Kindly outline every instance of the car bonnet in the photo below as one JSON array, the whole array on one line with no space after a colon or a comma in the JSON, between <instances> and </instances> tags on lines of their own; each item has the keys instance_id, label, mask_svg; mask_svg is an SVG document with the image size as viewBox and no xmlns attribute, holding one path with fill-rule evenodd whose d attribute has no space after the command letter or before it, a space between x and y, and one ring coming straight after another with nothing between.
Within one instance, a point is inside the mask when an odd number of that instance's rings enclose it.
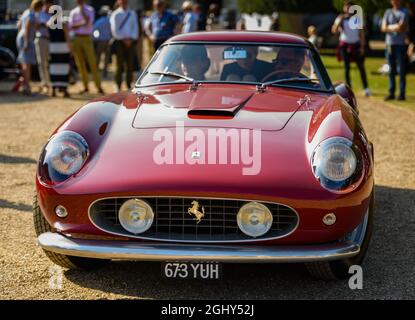
<instances>
[{"instance_id":1,"label":"car bonnet","mask_svg":"<svg viewBox=\"0 0 415 320\"><path fill-rule=\"evenodd\" d=\"M133 127L138 129L157 128L173 128L179 124L185 127L213 127L247 129L258 129L272 131L282 130L295 113L303 104L306 96L312 96L315 103L319 104L327 99L327 94L318 93L295 89L271 87L262 92L252 85L202 84L196 87L181 84L179 85L165 85L145 88L141 88L138 92L142 97L133 121Z\"/></svg>"}]
</instances>

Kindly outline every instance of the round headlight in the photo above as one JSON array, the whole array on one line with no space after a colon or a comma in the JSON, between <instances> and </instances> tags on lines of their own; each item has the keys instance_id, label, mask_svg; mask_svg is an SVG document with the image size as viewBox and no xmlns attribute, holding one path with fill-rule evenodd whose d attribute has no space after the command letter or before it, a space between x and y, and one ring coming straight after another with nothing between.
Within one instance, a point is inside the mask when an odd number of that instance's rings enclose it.
<instances>
[{"instance_id":1,"label":"round headlight","mask_svg":"<svg viewBox=\"0 0 415 320\"><path fill-rule=\"evenodd\" d=\"M138 199L130 199L123 204L120 208L119 213L119 219L120 223L123 228L131 233L136 234L144 233L146 231L150 228L153 222L154 218L154 214L152 209L150 205L146 202L142 200Z\"/></svg>"},{"instance_id":2,"label":"round headlight","mask_svg":"<svg viewBox=\"0 0 415 320\"><path fill-rule=\"evenodd\" d=\"M87 142L80 134L70 131L62 131L52 137L44 149L39 164L39 175L46 181L52 184L56 182L61 182L67 179L71 176L79 172L86 160L89 154L89 148Z\"/></svg>"},{"instance_id":3,"label":"round headlight","mask_svg":"<svg viewBox=\"0 0 415 320\"><path fill-rule=\"evenodd\" d=\"M81 168L86 158L87 154L88 147L86 142L80 135L73 132L69 133L69 132L64 135L58 136L52 141L47 151L54 169L61 174L66 175L72 175L78 172Z\"/></svg>"},{"instance_id":4,"label":"round headlight","mask_svg":"<svg viewBox=\"0 0 415 320\"><path fill-rule=\"evenodd\" d=\"M334 143L334 144L327 146L321 154L319 154L320 158L321 168L323 175L329 179L335 181L342 181L347 179L353 175L356 169L357 161L356 156L351 148L345 144L339 143Z\"/></svg>"},{"instance_id":5,"label":"round headlight","mask_svg":"<svg viewBox=\"0 0 415 320\"><path fill-rule=\"evenodd\" d=\"M249 236L254 237L259 237L265 234L269 231L271 227L273 222L273 218L272 214L268 208L264 205L256 202L251 202L241 207L237 215L237 222L240 229L243 233Z\"/></svg>"},{"instance_id":6,"label":"round headlight","mask_svg":"<svg viewBox=\"0 0 415 320\"><path fill-rule=\"evenodd\" d=\"M340 191L346 188L356 181L356 177L359 176L362 170L360 153L350 140L340 137L335 137L323 141L316 149L312 157L312 165L313 173L323 186L328 189L334 191Z\"/></svg>"}]
</instances>

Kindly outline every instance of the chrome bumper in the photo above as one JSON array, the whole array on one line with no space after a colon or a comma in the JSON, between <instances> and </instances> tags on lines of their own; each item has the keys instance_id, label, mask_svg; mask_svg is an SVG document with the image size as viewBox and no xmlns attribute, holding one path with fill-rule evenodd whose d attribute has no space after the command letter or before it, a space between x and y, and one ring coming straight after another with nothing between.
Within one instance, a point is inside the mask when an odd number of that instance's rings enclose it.
<instances>
[{"instance_id":1,"label":"chrome bumper","mask_svg":"<svg viewBox=\"0 0 415 320\"><path fill-rule=\"evenodd\" d=\"M358 254L360 250L359 245L349 242L329 244L298 246L253 246L247 245L243 246L231 245L203 245L144 243L119 241L73 239L57 233L43 233L38 238L39 245L45 250L67 255L92 258L152 261L209 261L235 263L282 263L305 262L344 259Z\"/></svg>"}]
</instances>

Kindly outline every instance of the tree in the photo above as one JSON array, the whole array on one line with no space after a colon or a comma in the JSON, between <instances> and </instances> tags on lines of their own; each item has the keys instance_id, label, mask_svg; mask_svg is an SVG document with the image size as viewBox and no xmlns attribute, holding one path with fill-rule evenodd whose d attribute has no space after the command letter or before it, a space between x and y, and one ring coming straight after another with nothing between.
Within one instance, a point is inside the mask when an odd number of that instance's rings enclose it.
<instances>
[{"instance_id":1,"label":"tree","mask_svg":"<svg viewBox=\"0 0 415 320\"><path fill-rule=\"evenodd\" d=\"M237 0L240 12L247 13L269 14L276 11L289 12L315 13L319 13L337 11L342 11L342 8L344 0L289 0L291 1L283 0ZM366 14L373 14L377 12L382 12L390 6L390 0L356 0L355 3L361 6Z\"/></svg>"},{"instance_id":2,"label":"tree","mask_svg":"<svg viewBox=\"0 0 415 320\"><path fill-rule=\"evenodd\" d=\"M306 12L310 13L317 12L327 12L335 10L330 0L292 0L288 1L284 0L270 0L266 1L262 0L238 0L238 7L241 12L251 14L249 13L269 14L276 11L289 12Z\"/></svg>"},{"instance_id":3,"label":"tree","mask_svg":"<svg viewBox=\"0 0 415 320\"><path fill-rule=\"evenodd\" d=\"M383 13L389 6L390 8L390 0L355 0L354 3L362 7L365 14L366 15L371 15L377 13ZM333 0L333 4L334 6L339 12L342 11L344 0Z\"/></svg>"}]
</instances>

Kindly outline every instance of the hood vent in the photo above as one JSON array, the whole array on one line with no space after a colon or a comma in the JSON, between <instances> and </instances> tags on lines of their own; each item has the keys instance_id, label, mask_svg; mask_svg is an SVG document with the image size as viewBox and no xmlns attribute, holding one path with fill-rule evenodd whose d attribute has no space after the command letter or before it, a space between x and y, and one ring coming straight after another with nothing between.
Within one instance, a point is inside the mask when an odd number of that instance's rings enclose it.
<instances>
[{"instance_id":1,"label":"hood vent","mask_svg":"<svg viewBox=\"0 0 415 320\"><path fill-rule=\"evenodd\" d=\"M192 110L188 111L188 117L192 119L207 119L211 118L218 119L233 119L235 115L235 113L231 111L227 110L219 110L199 109L194 109L196 110Z\"/></svg>"},{"instance_id":2,"label":"hood vent","mask_svg":"<svg viewBox=\"0 0 415 320\"><path fill-rule=\"evenodd\" d=\"M254 95L254 93L247 98L239 104L233 107L224 109L214 108L210 108L202 107L204 108L199 108L195 106L188 111L188 117L192 119L207 119L211 118L216 119L233 119L236 115L248 102Z\"/></svg>"}]
</instances>

